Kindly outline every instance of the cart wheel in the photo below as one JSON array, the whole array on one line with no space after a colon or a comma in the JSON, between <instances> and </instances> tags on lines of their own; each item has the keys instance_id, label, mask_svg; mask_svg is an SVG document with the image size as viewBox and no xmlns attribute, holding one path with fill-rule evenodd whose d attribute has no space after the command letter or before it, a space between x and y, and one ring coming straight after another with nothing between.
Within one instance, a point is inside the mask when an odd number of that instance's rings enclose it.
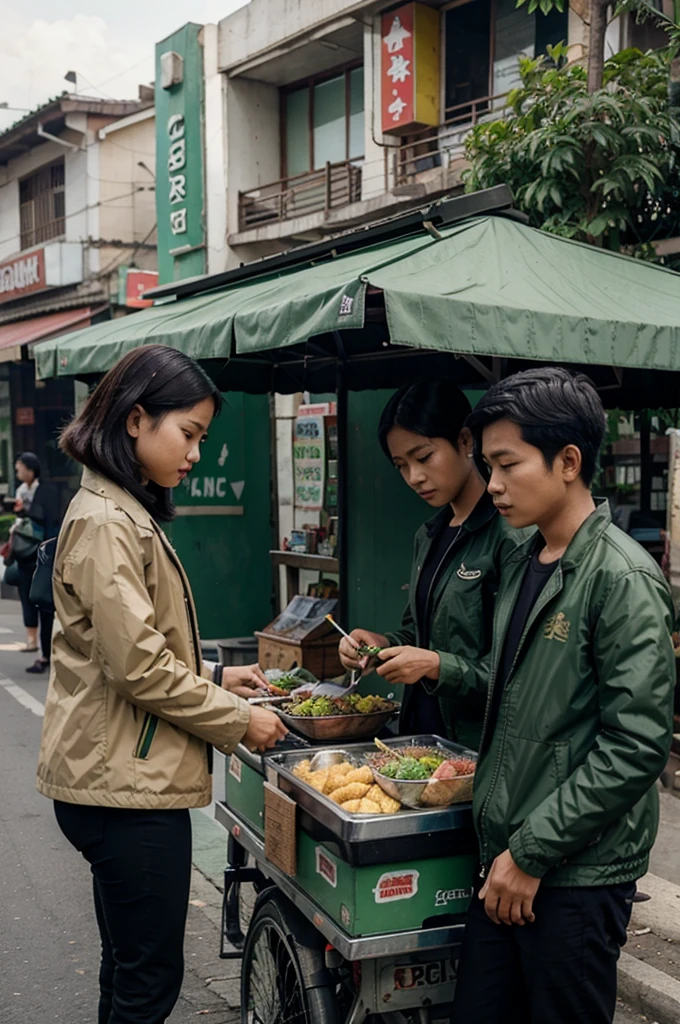
<instances>
[{"instance_id":1,"label":"cart wheel","mask_svg":"<svg viewBox=\"0 0 680 1024\"><path fill-rule=\"evenodd\" d=\"M324 965L324 940L287 899L277 892L271 895L257 907L250 924L243 951L241 978L241 1024L340 1024L333 980Z\"/></svg>"}]
</instances>

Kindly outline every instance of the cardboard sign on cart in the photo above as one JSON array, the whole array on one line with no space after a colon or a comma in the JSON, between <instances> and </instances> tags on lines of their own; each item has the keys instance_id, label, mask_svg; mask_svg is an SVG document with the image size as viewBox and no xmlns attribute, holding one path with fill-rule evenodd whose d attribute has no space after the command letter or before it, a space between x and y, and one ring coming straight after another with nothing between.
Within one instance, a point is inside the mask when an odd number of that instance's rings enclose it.
<instances>
[{"instance_id":1,"label":"cardboard sign on cart","mask_svg":"<svg viewBox=\"0 0 680 1024\"><path fill-rule=\"evenodd\" d=\"M296 802L276 787L264 781L264 820L265 854L266 859L290 877L294 877L297 871L296 854Z\"/></svg>"}]
</instances>

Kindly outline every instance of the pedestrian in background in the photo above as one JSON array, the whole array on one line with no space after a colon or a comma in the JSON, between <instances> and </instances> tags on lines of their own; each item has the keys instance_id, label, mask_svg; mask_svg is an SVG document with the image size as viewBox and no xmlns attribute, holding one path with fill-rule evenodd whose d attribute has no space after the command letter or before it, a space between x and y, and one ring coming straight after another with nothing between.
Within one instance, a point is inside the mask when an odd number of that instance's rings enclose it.
<instances>
[{"instance_id":1,"label":"pedestrian in background","mask_svg":"<svg viewBox=\"0 0 680 1024\"><path fill-rule=\"evenodd\" d=\"M178 350L149 345L129 353L103 378L81 413L61 436L62 451L85 466L81 488L69 506L58 540L52 581L56 614L52 673L47 697L38 772L38 790L55 801L56 818L64 834L92 866L96 915L102 939L99 1024L162 1024L170 1014L180 992L183 973L183 945L191 872L191 828L188 808L207 805L211 799L211 746L228 754L241 740L252 749L272 747L286 731L276 714L249 704L234 692L252 693L251 669L225 669L221 687L213 684L210 670L202 665L195 609L188 579L160 524L173 518L172 491L200 460L200 446L221 403L220 393L198 365Z\"/></svg>"},{"instance_id":2,"label":"pedestrian in background","mask_svg":"<svg viewBox=\"0 0 680 1024\"><path fill-rule=\"evenodd\" d=\"M33 452L24 452L17 459L15 469L19 484L17 489L14 510L19 518L12 531L19 533L22 523L29 522L35 542L22 545L24 552L22 557L18 544L10 545L17 568L17 585L21 602L24 625L27 633L25 652L40 652L40 657L25 671L35 674L41 674L49 670L51 654L51 641L54 617L53 613L39 609L30 599L31 583L36 566L38 546L41 542L56 536L59 522L58 497L55 490L41 478L41 463Z\"/></svg>"}]
</instances>

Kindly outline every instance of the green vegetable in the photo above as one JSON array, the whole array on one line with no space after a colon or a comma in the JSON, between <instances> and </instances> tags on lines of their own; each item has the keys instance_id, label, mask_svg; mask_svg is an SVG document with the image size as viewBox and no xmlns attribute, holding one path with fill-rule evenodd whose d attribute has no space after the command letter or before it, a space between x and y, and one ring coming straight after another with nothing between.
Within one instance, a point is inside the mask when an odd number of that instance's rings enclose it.
<instances>
[{"instance_id":1,"label":"green vegetable","mask_svg":"<svg viewBox=\"0 0 680 1024\"><path fill-rule=\"evenodd\" d=\"M431 774L428 769L417 760L413 758L404 758L399 762L397 773L395 778L401 780L417 780L428 779Z\"/></svg>"},{"instance_id":2,"label":"green vegetable","mask_svg":"<svg viewBox=\"0 0 680 1024\"><path fill-rule=\"evenodd\" d=\"M428 775L433 774L446 758L431 755L427 755L418 759L419 763L428 771Z\"/></svg>"},{"instance_id":3,"label":"green vegetable","mask_svg":"<svg viewBox=\"0 0 680 1024\"><path fill-rule=\"evenodd\" d=\"M387 764L380 769L380 773L388 778L395 779L399 768L399 761L395 760Z\"/></svg>"},{"instance_id":4,"label":"green vegetable","mask_svg":"<svg viewBox=\"0 0 680 1024\"><path fill-rule=\"evenodd\" d=\"M377 656L384 648L377 646L371 646L363 645L358 648L357 653L361 656Z\"/></svg>"}]
</instances>

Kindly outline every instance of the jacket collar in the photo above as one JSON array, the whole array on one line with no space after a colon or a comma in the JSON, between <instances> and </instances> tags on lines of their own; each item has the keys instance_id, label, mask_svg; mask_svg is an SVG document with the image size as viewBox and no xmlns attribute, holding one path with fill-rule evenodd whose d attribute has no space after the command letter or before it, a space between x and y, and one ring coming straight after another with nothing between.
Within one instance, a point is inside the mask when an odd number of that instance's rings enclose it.
<instances>
[{"instance_id":1,"label":"jacket collar","mask_svg":"<svg viewBox=\"0 0 680 1024\"><path fill-rule=\"evenodd\" d=\"M140 527L153 528L155 524L151 516L136 499L124 489L109 479L85 467L82 474L81 487L103 497L108 498L114 502Z\"/></svg>"},{"instance_id":2,"label":"jacket collar","mask_svg":"<svg viewBox=\"0 0 680 1024\"><path fill-rule=\"evenodd\" d=\"M469 532L474 532L485 526L493 517L496 513L491 496L485 490L475 507L463 523L461 527ZM433 517L424 524L429 537L432 538L447 526L451 519L451 505L446 505Z\"/></svg>"},{"instance_id":3,"label":"jacket collar","mask_svg":"<svg viewBox=\"0 0 680 1024\"><path fill-rule=\"evenodd\" d=\"M581 525L572 539L560 561L563 572L576 567L583 559L612 523L608 499L596 499L596 508ZM542 539L540 533L532 536L524 543L520 545L507 561L514 562L524 560L532 554L535 548L542 546Z\"/></svg>"}]
</instances>

